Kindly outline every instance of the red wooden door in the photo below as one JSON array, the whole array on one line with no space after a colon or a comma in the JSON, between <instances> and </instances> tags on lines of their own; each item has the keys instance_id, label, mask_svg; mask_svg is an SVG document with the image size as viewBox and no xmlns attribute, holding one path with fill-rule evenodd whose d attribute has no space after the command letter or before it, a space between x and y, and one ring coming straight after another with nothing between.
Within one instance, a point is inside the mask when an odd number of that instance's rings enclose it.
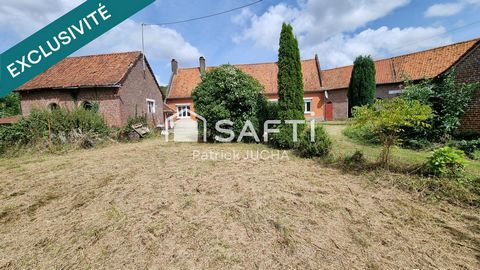
<instances>
[{"instance_id":1,"label":"red wooden door","mask_svg":"<svg viewBox=\"0 0 480 270\"><path fill-rule=\"evenodd\" d=\"M325 116L325 120L328 121L332 121L333 119L333 103L331 102L327 102L326 107Z\"/></svg>"}]
</instances>

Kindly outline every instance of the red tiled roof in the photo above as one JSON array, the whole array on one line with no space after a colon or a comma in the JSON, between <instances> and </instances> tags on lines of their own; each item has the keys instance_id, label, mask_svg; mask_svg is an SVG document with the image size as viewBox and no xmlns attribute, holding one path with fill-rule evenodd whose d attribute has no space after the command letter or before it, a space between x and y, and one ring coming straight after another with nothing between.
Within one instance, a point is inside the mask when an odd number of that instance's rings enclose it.
<instances>
[{"instance_id":1,"label":"red tiled roof","mask_svg":"<svg viewBox=\"0 0 480 270\"><path fill-rule=\"evenodd\" d=\"M443 73L452 67L464 55L480 41L480 37L473 40L462 42L425 51L391 58L393 63L398 82L407 79L412 80L416 80L424 78L433 78Z\"/></svg>"},{"instance_id":2,"label":"red tiled roof","mask_svg":"<svg viewBox=\"0 0 480 270\"><path fill-rule=\"evenodd\" d=\"M445 72L457 63L460 59L463 56L479 42L480 38L472 40L458 43L428 50L382 60L375 61L376 69L376 78L377 84L385 84L402 82L406 80L418 80L424 78L433 78ZM322 87L327 90L330 89L339 89L348 88L353 66L348 66L327 70L322 70Z\"/></svg>"},{"instance_id":3,"label":"red tiled roof","mask_svg":"<svg viewBox=\"0 0 480 270\"><path fill-rule=\"evenodd\" d=\"M175 113L175 110L174 110L165 103L163 105L163 109L164 113L168 112L173 113Z\"/></svg>"},{"instance_id":4,"label":"red tiled roof","mask_svg":"<svg viewBox=\"0 0 480 270\"><path fill-rule=\"evenodd\" d=\"M137 60L141 56L141 52L127 52L125 53L117 53L77 57L70 57L63 60L17 89L17 91L38 89L57 88L86 87L102 87L115 86L122 83L123 79Z\"/></svg>"},{"instance_id":5,"label":"red tiled roof","mask_svg":"<svg viewBox=\"0 0 480 270\"><path fill-rule=\"evenodd\" d=\"M377 84L390 84L403 82L405 79L416 80L424 78L431 78L440 75L456 64L456 62L479 42L480 38L472 40L458 43L428 50L382 60L375 61L376 71L376 80ZM302 67L305 91L311 91L341 89L348 88L353 66L347 66L321 71L321 88L315 59L302 61ZM185 98L190 97L193 90L201 81L199 68L178 69L178 74L174 76L168 98ZM257 64L234 65L258 80L264 86L266 94L277 94L277 76L278 68L276 63Z\"/></svg>"},{"instance_id":6,"label":"red tiled roof","mask_svg":"<svg viewBox=\"0 0 480 270\"><path fill-rule=\"evenodd\" d=\"M258 80L264 87L264 92L267 94L275 94L277 91L277 79L278 67L276 63L261 63L259 64L246 64L234 65L246 73ZM187 68L185 69L179 69L177 74L173 78L168 98L179 98L190 97L193 90L201 81L200 71L199 68ZM303 78L305 91L316 91L321 90L320 81L318 74L318 71L315 58L310 60L303 60L302 63ZM209 67L207 71L211 70L215 67Z\"/></svg>"},{"instance_id":7,"label":"red tiled roof","mask_svg":"<svg viewBox=\"0 0 480 270\"><path fill-rule=\"evenodd\" d=\"M14 116L10 117L0 118L0 125L7 124L12 124L18 122L21 118L21 116Z\"/></svg>"},{"instance_id":8,"label":"red tiled roof","mask_svg":"<svg viewBox=\"0 0 480 270\"><path fill-rule=\"evenodd\" d=\"M348 88L353 67L354 66L348 66L327 70L321 71L322 77L322 87L325 89L333 89ZM388 60L380 60L375 62L376 72L376 80L377 84L381 84L390 83L395 80L395 74L394 74L391 61L387 59Z\"/></svg>"}]
</instances>

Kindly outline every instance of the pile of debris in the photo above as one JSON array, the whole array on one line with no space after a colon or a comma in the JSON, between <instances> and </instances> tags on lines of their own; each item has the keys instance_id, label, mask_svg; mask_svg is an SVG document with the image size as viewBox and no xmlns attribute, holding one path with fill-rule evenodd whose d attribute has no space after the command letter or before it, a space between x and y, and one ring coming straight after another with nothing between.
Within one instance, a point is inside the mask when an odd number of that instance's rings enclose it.
<instances>
[{"instance_id":1,"label":"pile of debris","mask_svg":"<svg viewBox=\"0 0 480 270\"><path fill-rule=\"evenodd\" d=\"M150 129L142 124L143 123L137 123L139 124L135 124L131 125L132 131L131 130L128 134L128 140L132 141L136 141L141 139L142 138L143 138L150 133Z\"/></svg>"}]
</instances>

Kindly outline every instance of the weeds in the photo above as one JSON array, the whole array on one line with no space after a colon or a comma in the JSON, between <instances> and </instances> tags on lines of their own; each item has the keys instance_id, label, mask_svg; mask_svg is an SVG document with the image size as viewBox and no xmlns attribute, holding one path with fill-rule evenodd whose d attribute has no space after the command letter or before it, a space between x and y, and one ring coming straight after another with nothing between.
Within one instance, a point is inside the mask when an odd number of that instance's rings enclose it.
<instances>
[{"instance_id":1,"label":"weeds","mask_svg":"<svg viewBox=\"0 0 480 270\"><path fill-rule=\"evenodd\" d=\"M26 146L51 149L56 150L70 144L83 148L91 148L95 143L108 135L110 131L101 115L93 111L78 108L71 111L66 109L59 109L51 111L47 110L33 110L29 116L23 118L18 122L10 126L0 126L0 154L4 154L8 152L15 152Z\"/></svg>"}]
</instances>

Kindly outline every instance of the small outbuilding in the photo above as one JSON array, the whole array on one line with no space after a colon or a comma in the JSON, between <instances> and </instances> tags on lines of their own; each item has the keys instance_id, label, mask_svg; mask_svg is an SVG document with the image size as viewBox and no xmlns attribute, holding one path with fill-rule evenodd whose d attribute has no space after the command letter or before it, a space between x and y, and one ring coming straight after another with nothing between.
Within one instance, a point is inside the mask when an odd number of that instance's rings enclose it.
<instances>
[{"instance_id":1,"label":"small outbuilding","mask_svg":"<svg viewBox=\"0 0 480 270\"><path fill-rule=\"evenodd\" d=\"M128 52L124 53L117 53L66 58L43 73L28 82L16 90L20 94L22 114L27 116L33 108L42 109L50 109L63 108L72 109L82 107L88 110L95 108L101 113L108 125L112 127L120 127L125 125L129 119L138 116L146 116L149 125L156 126L163 124L163 100L159 85L149 64L141 52Z\"/></svg>"}]
</instances>

